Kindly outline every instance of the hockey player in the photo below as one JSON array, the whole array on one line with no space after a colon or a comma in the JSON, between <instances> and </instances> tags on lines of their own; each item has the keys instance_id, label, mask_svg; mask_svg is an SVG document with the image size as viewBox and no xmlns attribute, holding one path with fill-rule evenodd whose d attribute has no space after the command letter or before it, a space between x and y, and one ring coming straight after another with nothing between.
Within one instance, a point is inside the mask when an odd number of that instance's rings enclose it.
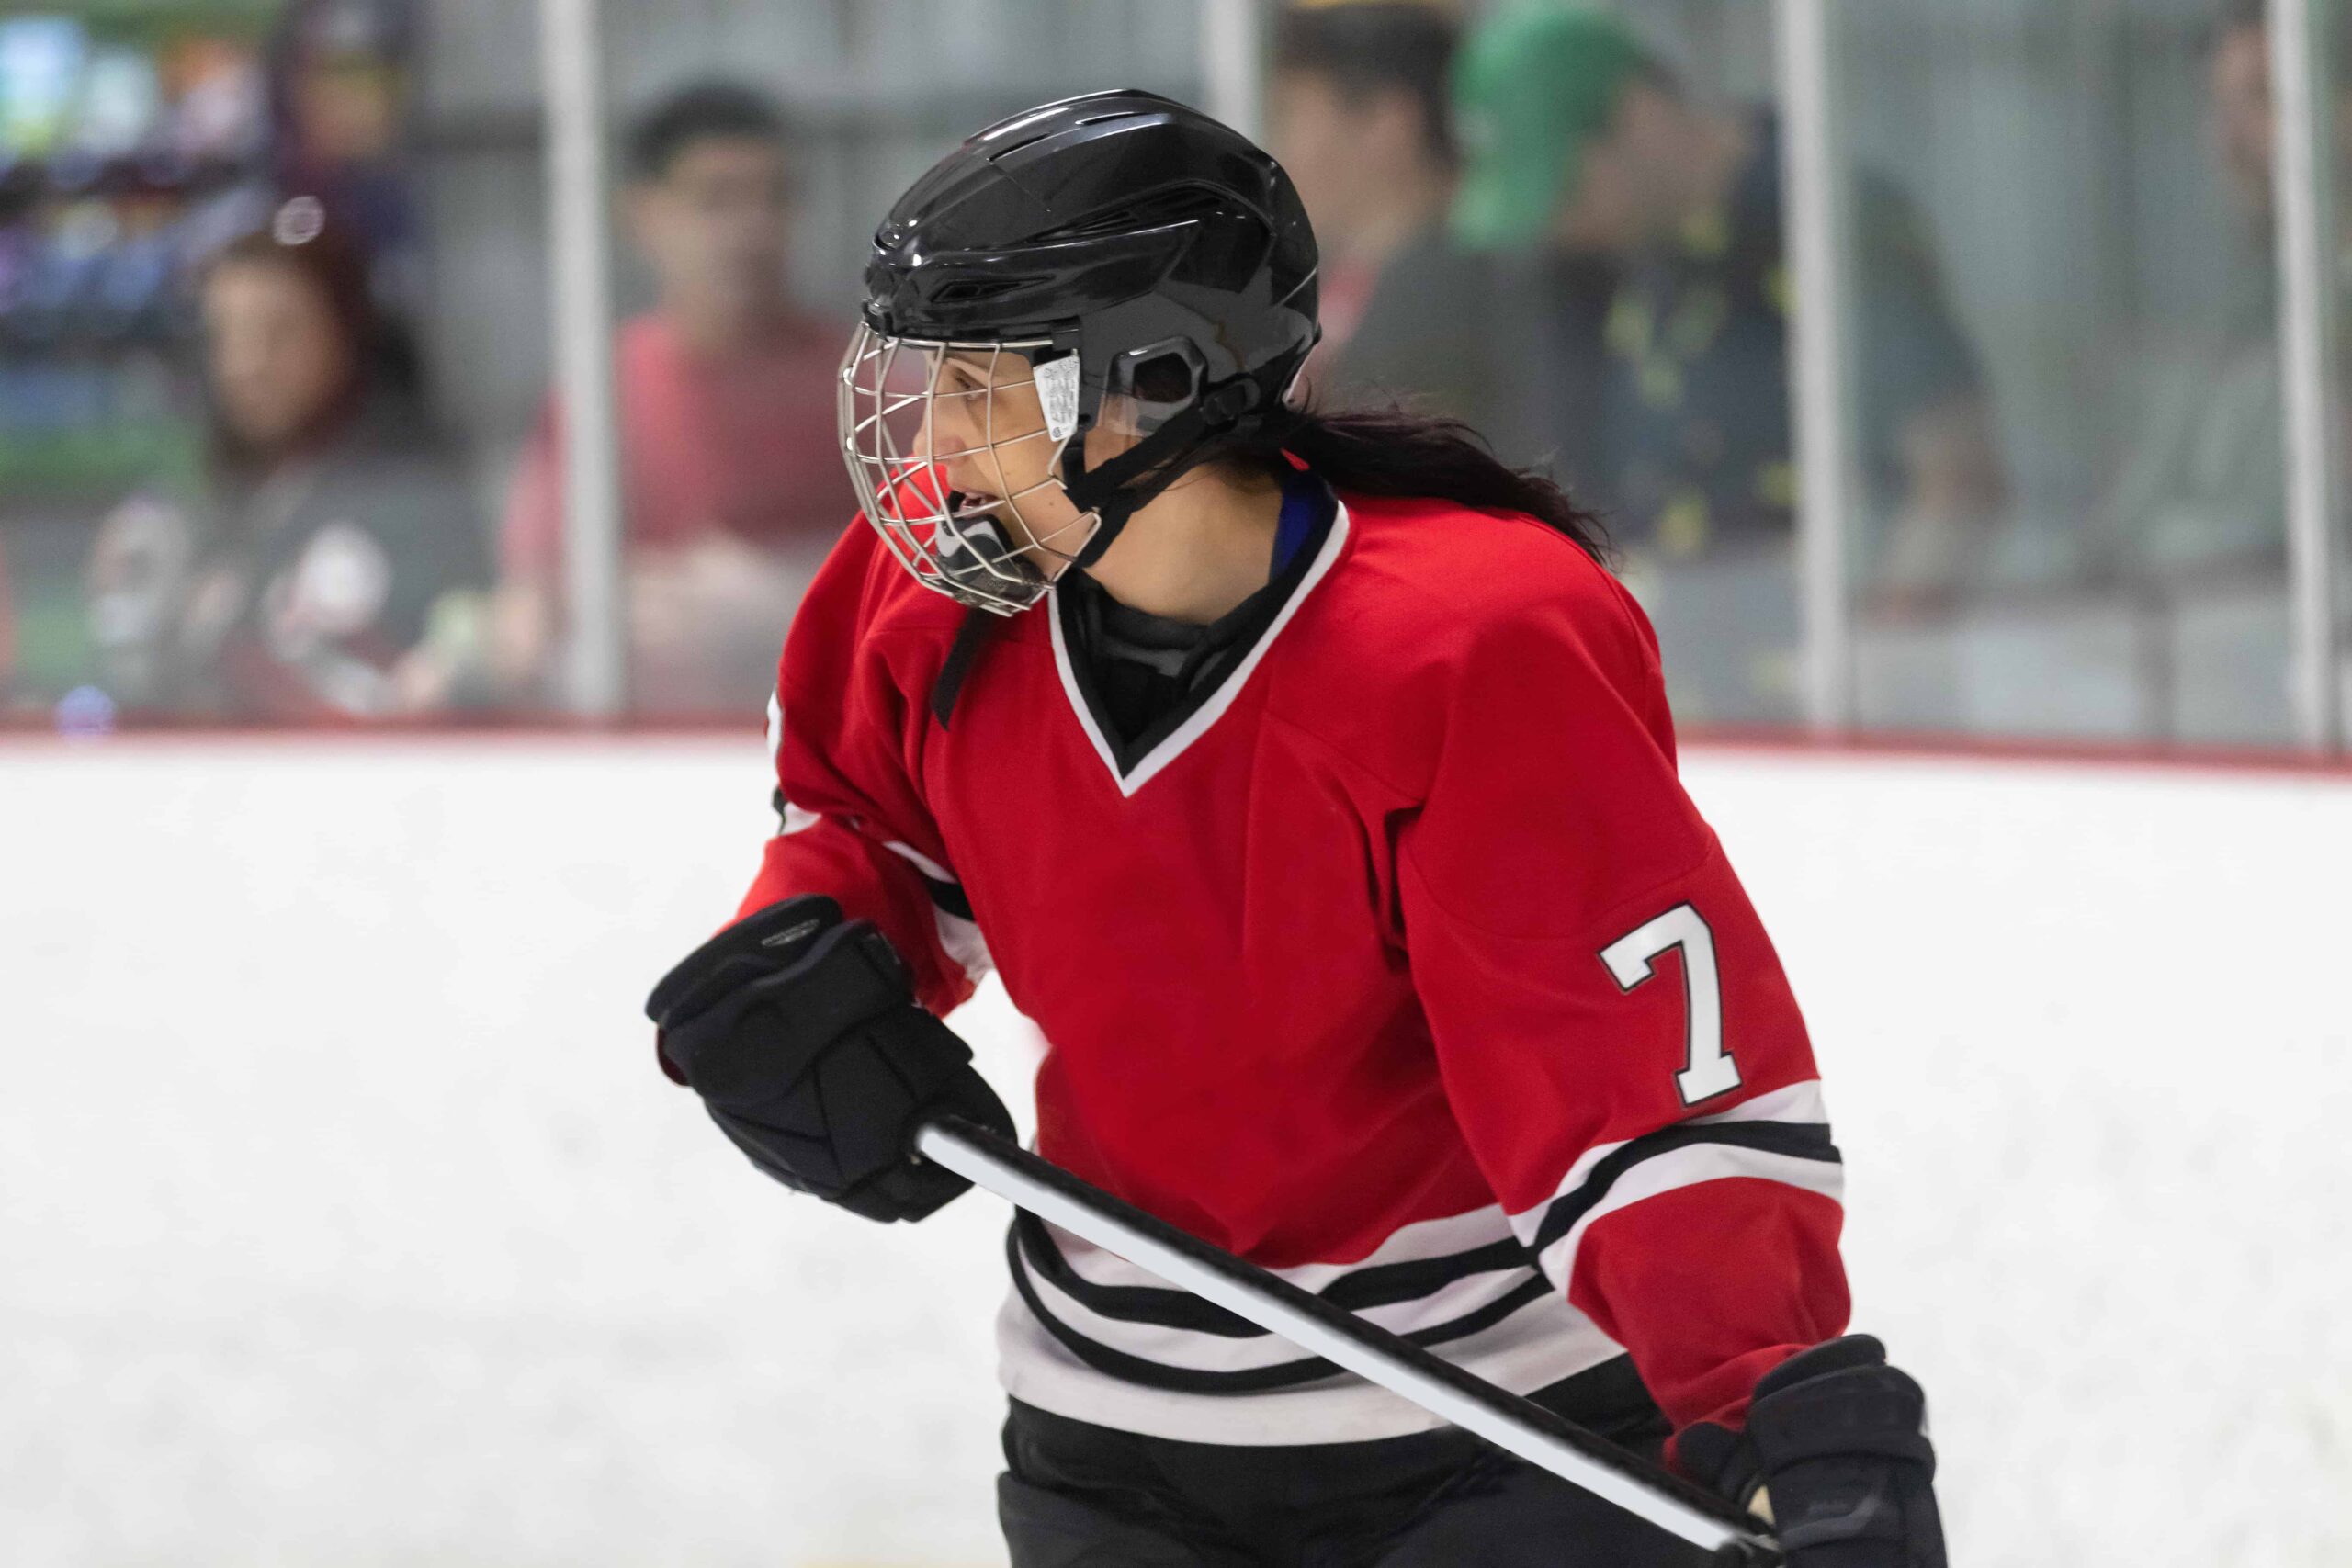
<instances>
[{"instance_id":1,"label":"hockey player","mask_svg":"<svg viewBox=\"0 0 2352 1568\"><path fill-rule=\"evenodd\" d=\"M1602 562L1599 531L1548 481L1505 468L1460 428L1395 412L1319 415L1287 400L1317 334L1315 241L1283 171L1236 132L1162 97L1127 90L1050 104L980 132L913 185L877 230L842 393L841 430L866 521L833 551L791 629L771 719L781 824L734 924L677 966L651 998L664 1063L762 1170L870 1219L922 1219L965 1185L906 1153L913 1126L936 1112L1012 1126L944 1017L991 964L1051 1044L1036 1080L1039 1152L1080 1177L1769 1514L1799 1568L1940 1568L1922 1393L1867 1337L1847 1337L1838 1162L1804 1025L1770 945L1719 845L1679 786L1653 636ZM1690 1562L1670 1538L1071 1236L1025 1216L1013 1225L999 1343L1011 1408L999 1507L1016 1568L1094 1564L1631 1565Z\"/></svg>"}]
</instances>

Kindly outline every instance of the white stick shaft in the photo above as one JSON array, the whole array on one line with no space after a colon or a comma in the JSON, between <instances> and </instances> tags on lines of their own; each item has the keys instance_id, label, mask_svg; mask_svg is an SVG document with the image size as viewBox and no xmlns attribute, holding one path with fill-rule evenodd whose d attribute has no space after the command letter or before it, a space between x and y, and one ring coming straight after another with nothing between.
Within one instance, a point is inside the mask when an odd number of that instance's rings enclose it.
<instances>
[{"instance_id":1,"label":"white stick shaft","mask_svg":"<svg viewBox=\"0 0 2352 1568\"><path fill-rule=\"evenodd\" d=\"M979 1142L946 1128L930 1125L915 1140L919 1153L1024 1210L1378 1385L1701 1548L1715 1551L1748 1538L1670 1495L1650 1490L1498 1408L1488 1406L1422 1370L1347 1337L1286 1303L1204 1267L1193 1258L1034 1178Z\"/></svg>"}]
</instances>

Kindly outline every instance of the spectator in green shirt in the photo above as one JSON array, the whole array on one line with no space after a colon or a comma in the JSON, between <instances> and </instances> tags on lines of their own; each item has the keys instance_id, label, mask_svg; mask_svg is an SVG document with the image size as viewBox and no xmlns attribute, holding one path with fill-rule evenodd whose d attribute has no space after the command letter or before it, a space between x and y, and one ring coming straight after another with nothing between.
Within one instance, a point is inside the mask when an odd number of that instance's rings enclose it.
<instances>
[{"instance_id":1,"label":"spectator in green shirt","mask_svg":"<svg viewBox=\"0 0 2352 1568\"><path fill-rule=\"evenodd\" d=\"M1602 509L1620 541L1663 562L1787 549L1797 491L1789 389L1791 288L1783 231L1780 129L1773 111L1702 103L1613 16L1555 0L1524 0L1496 14L1467 40L1454 73L1466 163L1453 217L1461 242L1487 252L1605 258L1616 272L1605 315L1600 424L1580 492ZM1864 174L1853 192L1857 405L1866 517L1855 519L1868 587L1900 606L1934 601L1960 588L2005 498L1979 362L1947 299L1925 224L1889 183ZM1567 363L1538 367L1539 386L1581 373Z\"/></svg>"}]
</instances>

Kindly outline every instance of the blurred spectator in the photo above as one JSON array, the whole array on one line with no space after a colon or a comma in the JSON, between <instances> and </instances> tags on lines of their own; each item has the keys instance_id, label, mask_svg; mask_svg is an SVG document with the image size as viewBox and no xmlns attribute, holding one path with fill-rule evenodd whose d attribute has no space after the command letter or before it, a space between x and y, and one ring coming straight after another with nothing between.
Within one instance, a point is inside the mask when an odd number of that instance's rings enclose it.
<instances>
[{"instance_id":1,"label":"blurred spectator","mask_svg":"<svg viewBox=\"0 0 2352 1568\"><path fill-rule=\"evenodd\" d=\"M1293 5L1277 20L1270 90L1271 149L1293 175L1314 223L1323 261L1318 281L1324 337L1307 369L1307 381L1334 400L1408 395L1423 406L1475 420L1483 410L1493 344L1477 263L1453 246L1445 226L1457 169L1448 86L1459 25L1437 6L1408 0L1341 0Z\"/></svg>"},{"instance_id":2,"label":"blurred spectator","mask_svg":"<svg viewBox=\"0 0 2352 1568\"><path fill-rule=\"evenodd\" d=\"M187 502L144 494L121 505L104 524L88 568L94 635L107 660L109 693L126 706L281 722L422 713L454 701L479 644L485 559L478 520L458 480L425 435L416 410L370 378L379 325L361 253L311 198L296 198L266 227L231 243L208 264L199 287L211 441L206 495Z\"/></svg>"},{"instance_id":3,"label":"blurred spectator","mask_svg":"<svg viewBox=\"0 0 2352 1568\"><path fill-rule=\"evenodd\" d=\"M2213 146L2233 203L2244 221L2248 264L2199 346L2178 369L2154 368L2142 378L2155 389L2149 412L2115 479L2094 530L2093 558L2100 575L2131 577L2151 585L2177 586L2196 581L2278 577L2285 569L2286 510L2274 209L2275 125L2266 0L2222 0L2206 64ZM2339 46L2336 65L2335 167L2352 169L2352 51ZM2338 205L2338 254L2352 259L2352 214Z\"/></svg>"},{"instance_id":4,"label":"blurred spectator","mask_svg":"<svg viewBox=\"0 0 2352 1568\"><path fill-rule=\"evenodd\" d=\"M631 693L639 709L717 711L756 705L772 682L781 637L803 588L856 508L835 437L835 386L846 330L797 310L786 288L786 261L793 220L787 130L778 109L759 93L712 82L686 88L656 106L629 136L628 228L656 279L656 308L620 328L616 352L626 522ZM503 529L499 635L501 670L518 692L544 680L561 625L563 520L560 410L551 403L513 484Z\"/></svg>"},{"instance_id":5,"label":"blurred spectator","mask_svg":"<svg viewBox=\"0 0 2352 1568\"><path fill-rule=\"evenodd\" d=\"M1790 279L1784 261L1778 118L1770 108L1728 109L1702 103L1613 16L1550 0L1524 0L1496 14L1469 39L1456 71L1457 107L1469 158L1453 216L1459 237L1476 248L1609 261L1618 271L1606 305L1600 427L1582 488L1624 544L1669 562L1746 550L1785 551L1796 494L1789 398ZM2003 500L2004 483L1976 356L1951 312L1923 224L1905 199L1883 181L1863 175L1855 193L1860 437L1871 511L1885 525L1860 532L1877 547L1867 575L1877 591L1908 604L1947 593L1962 581ZM1581 335L1546 344L1530 324L1539 403L1573 409Z\"/></svg>"},{"instance_id":6,"label":"blurred spectator","mask_svg":"<svg viewBox=\"0 0 2352 1568\"><path fill-rule=\"evenodd\" d=\"M407 355L406 317L422 302L424 224L407 150L422 22L418 0L295 0L284 9L270 39L267 67L274 183L284 194L315 196L339 229L351 235L366 257L379 304L403 335L388 339L388 353Z\"/></svg>"}]
</instances>

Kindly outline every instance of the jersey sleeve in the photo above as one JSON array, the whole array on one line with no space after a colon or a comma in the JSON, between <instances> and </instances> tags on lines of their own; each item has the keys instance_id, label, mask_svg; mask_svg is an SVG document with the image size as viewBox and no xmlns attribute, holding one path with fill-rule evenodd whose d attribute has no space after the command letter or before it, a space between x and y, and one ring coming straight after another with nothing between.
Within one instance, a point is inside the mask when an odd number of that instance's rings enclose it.
<instances>
[{"instance_id":1,"label":"jersey sleeve","mask_svg":"<svg viewBox=\"0 0 2352 1568\"><path fill-rule=\"evenodd\" d=\"M918 651L894 650L873 634L875 553L866 529L847 536L815 579L789 632L769 714L769 744L775 768L778 825L737 919L797 894L831 895L851 917L873 920L912 967L922 1005L942 1017L968 998L988 967L986 950L915 777L927 712L929 669Z\"/></svg>"},{"instance_id":2,"label":"jersey sleeve","mask_svg":"<svg viewBox=\"0 0 2352 1568\"><path fill-rule=\"evenodd\" d=\"M1570 1302L1626 1349L1678 1432L1701 1420L1738 1427L1755 1380L1790 1355L1843 1332L1849 1306L1839 1251L1841 1175L1804 1023L1771 945L1720 847L1679 784L1654 643L1639 612L1612 582L1605 594L1519 611L1482 632L1449 683L1438 763L1421 807L1397 835L1398 888L1410 964L1432 1032L1446 1092L1474 1155L1526 1246Z\"/></svg>"}]
</instances>

